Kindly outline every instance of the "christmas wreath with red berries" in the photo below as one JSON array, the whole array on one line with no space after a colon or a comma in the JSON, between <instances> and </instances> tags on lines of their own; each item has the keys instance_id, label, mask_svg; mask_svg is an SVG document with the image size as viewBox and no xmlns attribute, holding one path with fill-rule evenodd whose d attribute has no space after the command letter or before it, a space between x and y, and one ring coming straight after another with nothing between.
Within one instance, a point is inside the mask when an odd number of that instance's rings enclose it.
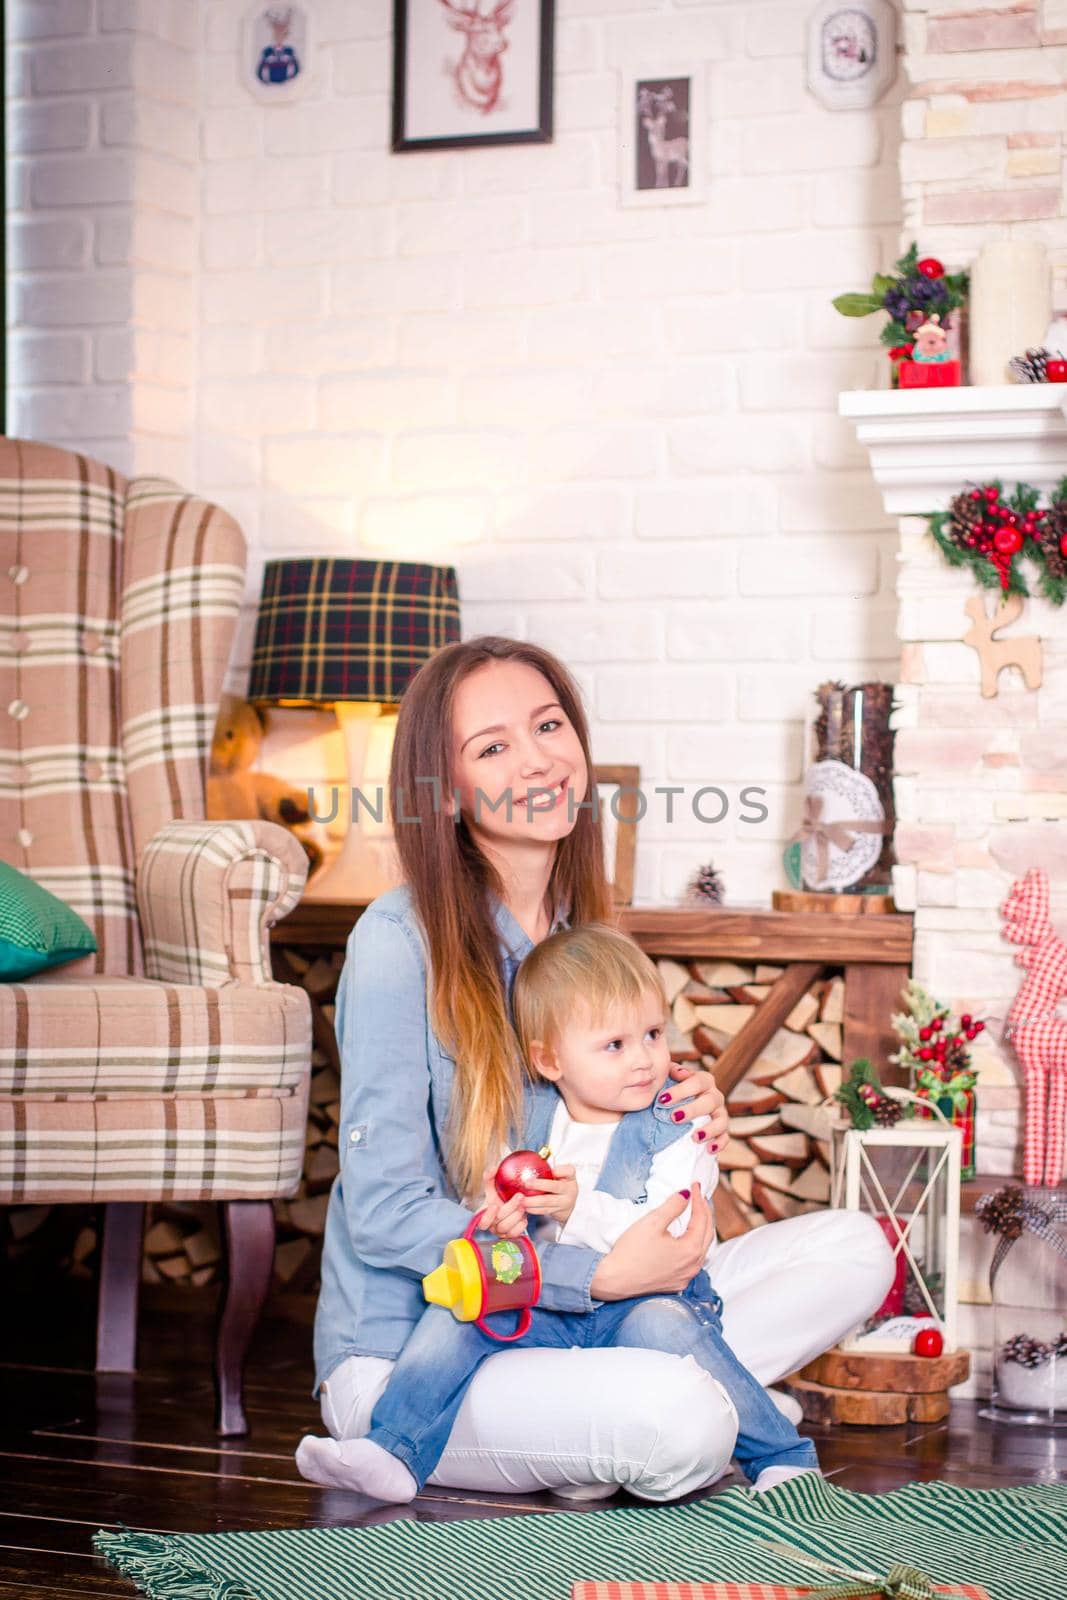
<instances>
[{"instance_id":1,"label":"christmas wreath with red berries","mask_svg":"<svg viewBox=\"0 0 1067 1600\"><path fill-rule=\"evenodd\" d=\"M969 567L982 587L999 589L1005 594L1029 595L1036 592L1057 607L1067 601L1067 476L1056 487L1047 506L1041 507L1039 490L1020 482L1009 495L1000 480L964 489L953 498L947 510L928 518L929 529L945 560L953 567ZM1029 584L1023 564L1033 569Z\"/></svg>"}]
</instances>

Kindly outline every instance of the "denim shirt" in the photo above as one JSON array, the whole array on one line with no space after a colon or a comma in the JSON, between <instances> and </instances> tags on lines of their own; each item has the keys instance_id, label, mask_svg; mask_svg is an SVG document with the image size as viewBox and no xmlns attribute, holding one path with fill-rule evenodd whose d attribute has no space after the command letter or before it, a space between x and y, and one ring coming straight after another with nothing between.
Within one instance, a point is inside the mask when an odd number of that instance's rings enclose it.
<instances>
[{"instance_id":1,"label":"denim shirt","mask_svg":"<svg viewBox=\"0 0 1067 1600\"><path fill-rule=\"evenodd\" d=\"M336 1030L342 1061L339 1173L331 1191L324 1235L322 1281L315 1322L316 1389L348 1355L397 1356L426 1307L420 1280L440 1263L446 1241L462 1235L471 1217L448 1178L441 1141L449 1110L455 1061L434 1033L428 1011L426 950L408 889L402 886L378 898L364 913L351 933L337 993ZM667 1111L655 1106L623 1116L613 1138L597 1187L621 1198L641 1200L653 1155L680 1136ZM539 1248L543 1282L539 1305L548 1310L584 1313L594 1309L589 1287L602 1255L584 1247L547 1243ZM539 1083L525 1087L524 1144L536 1149L546 1142L558 1096L551 1084ZM494 910L503 975L509 997L519 965L533 943L502 903Z\"/></svg>"}]
</instances>

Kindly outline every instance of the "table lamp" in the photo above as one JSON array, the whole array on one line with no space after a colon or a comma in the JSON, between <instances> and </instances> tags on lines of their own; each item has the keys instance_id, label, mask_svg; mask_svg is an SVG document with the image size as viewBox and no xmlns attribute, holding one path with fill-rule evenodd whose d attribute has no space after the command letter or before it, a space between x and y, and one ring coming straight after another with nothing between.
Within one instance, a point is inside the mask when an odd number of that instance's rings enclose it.
<instances>
[{"instance_id":1,"label":"table lamp","mask_svg":"<svg viewBox=\"0 0 1067 1600\"><path fill-rule=\"evenodd\" d=\"M460 638L458 586L454 569L420 563L362 559L280 559L265 564L248 695L254 703L306 707L333 706L344 737L348 786L348 828L340 854L315 877L310 898L325 900L366 900L390 887L390 878L361 824L365 812L352 795L367 779L368 750L374 750L375 779L386 801L377 835L390 838L386 781L396 705L413 674L441 647ZM372 808L378 794L365 792Z\"/></svg>"}]
</instances>

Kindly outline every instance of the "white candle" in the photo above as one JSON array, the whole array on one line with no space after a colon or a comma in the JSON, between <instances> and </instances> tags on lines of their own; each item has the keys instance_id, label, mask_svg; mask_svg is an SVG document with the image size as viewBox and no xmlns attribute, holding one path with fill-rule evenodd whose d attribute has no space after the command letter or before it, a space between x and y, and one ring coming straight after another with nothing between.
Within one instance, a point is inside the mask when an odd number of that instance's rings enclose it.
<instances>
[{"instance_id":1,"label":"white candle","mask_svg":"<svg viewBox=\"0 0 1067 1600\"><path fill-rule=\"evenodd\" d=\"M1008 359L1042 343L1051 316L1051 270L1045 245L1035 240L1002 240L985 244L974 264L971 275L969 304L970 360L970 380L973 385L1009 383Z\"/></svg>"}]
</instances>

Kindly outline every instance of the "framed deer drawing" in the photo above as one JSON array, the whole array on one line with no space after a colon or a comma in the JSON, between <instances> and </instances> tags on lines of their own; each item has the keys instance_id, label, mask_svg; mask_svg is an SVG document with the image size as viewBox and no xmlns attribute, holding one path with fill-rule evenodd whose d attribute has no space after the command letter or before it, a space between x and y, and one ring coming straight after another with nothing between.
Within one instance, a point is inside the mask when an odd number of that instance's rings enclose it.
<instances>
[{"instance_id":1,"label":"framed deer drawing","mask_svg":"<svg viewBox=\"0 0 1067 1600\"><path fill-rule=\"evenodd\" d=\"M552 137L554 0L394 0L393 150L398 152L499 144L551 142Z\"/></svg>"},{"instance_id":2,"label":"framed deer drawing","mask_svg":"<svg viewBox=\"0 0 1067 1600\"><path fill-rule=\"evenodd\" d=\"M626 69L621 73L619 127L620 170L619 175L620 202L628 207L702 203L707 199L705 134L702 75L691 67L654 75L644 68Z\"/></svg>"}]
</instances>

